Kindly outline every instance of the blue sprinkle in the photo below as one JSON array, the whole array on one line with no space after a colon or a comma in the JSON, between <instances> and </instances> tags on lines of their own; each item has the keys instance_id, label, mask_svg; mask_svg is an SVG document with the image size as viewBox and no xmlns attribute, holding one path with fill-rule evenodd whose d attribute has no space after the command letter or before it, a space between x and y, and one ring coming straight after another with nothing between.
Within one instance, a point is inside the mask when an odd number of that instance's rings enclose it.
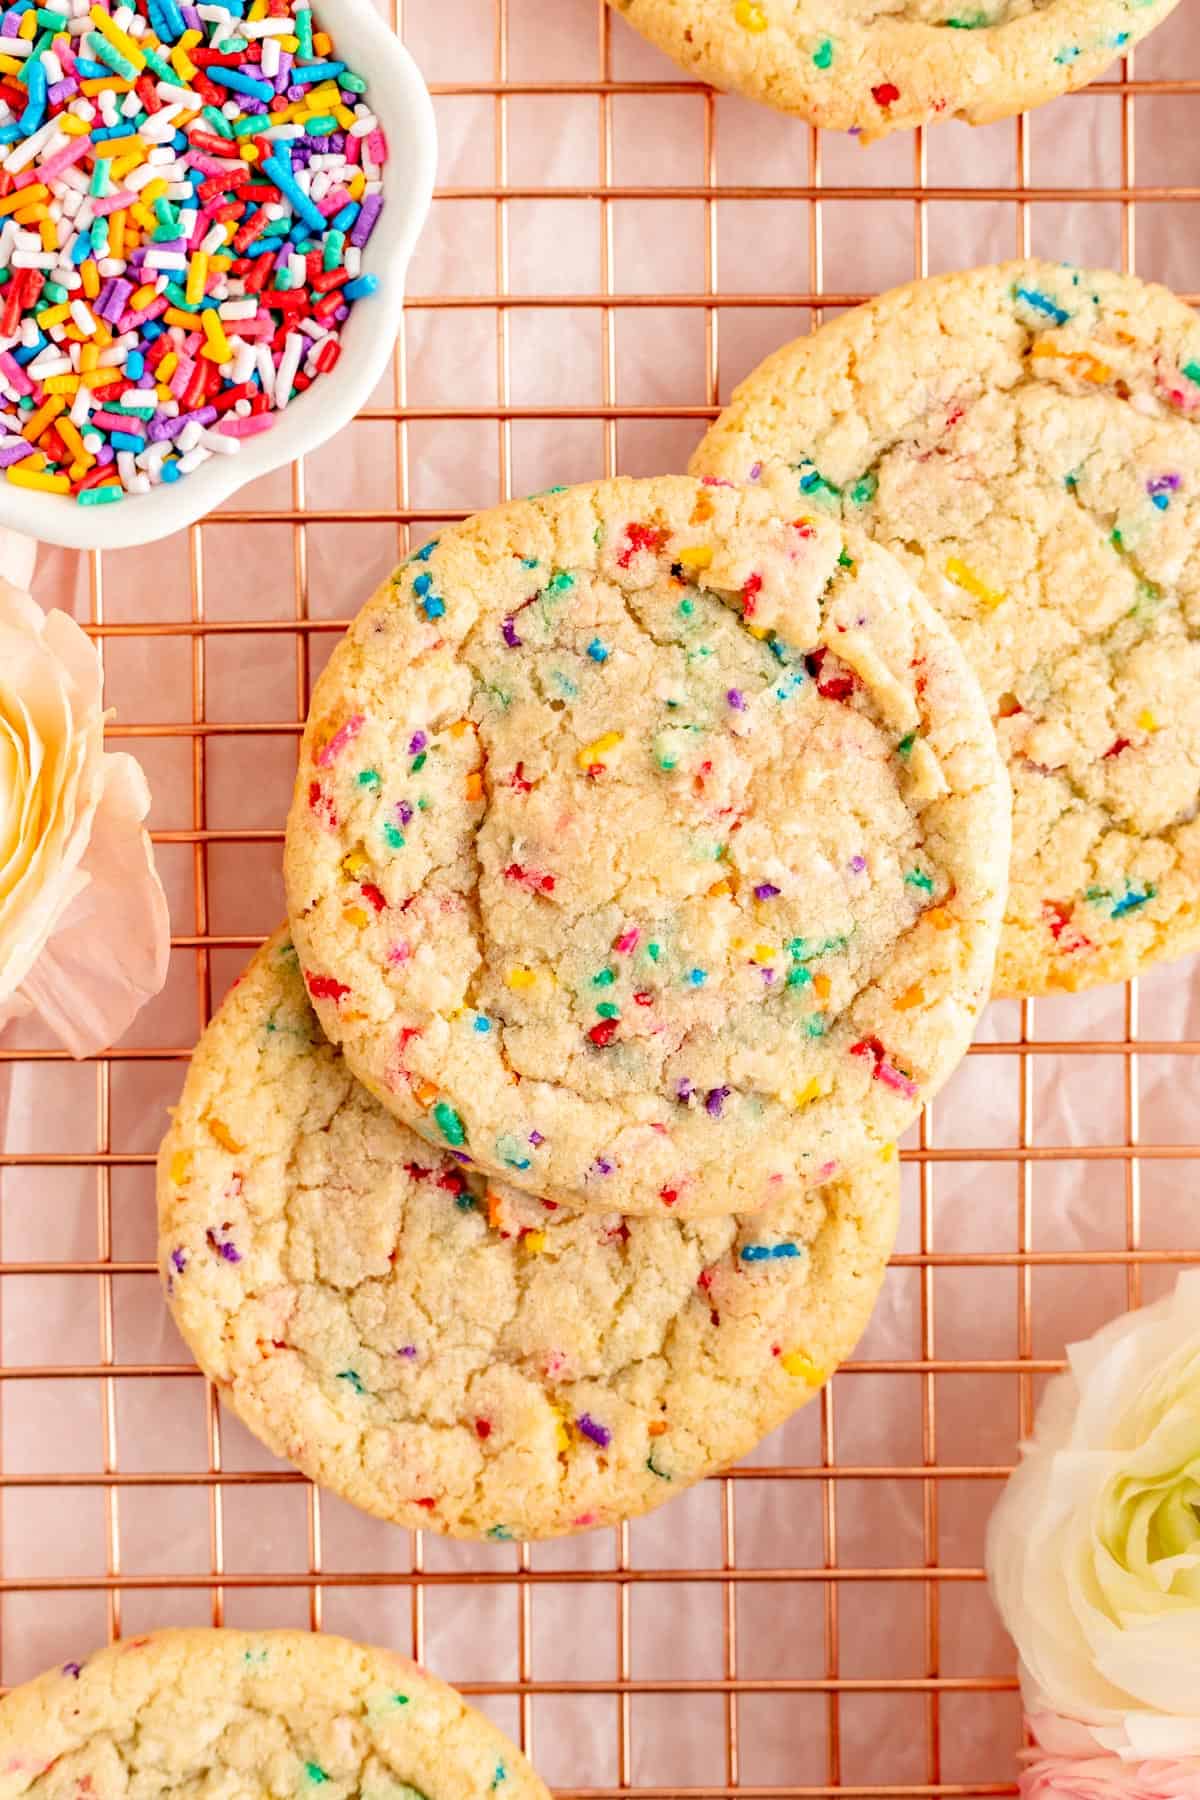
<instances>
[{"instance_id":1,"label":"blue sprinkle","mask_svg":"<svg viewBox=\"0 0 1200 1800\"><path fill-rule=\"evenodd\" d=\"M414 560L424 562L428 562L439 541L437 538L429 541L414 553Z\"/></svg>"},{"instance_id":2,"label":"blue sprinkle","mask_svg":"<svg viewBox=\"0 0 1200 1800\"><path fill-rule=\"evenodd\" d=\"M687 977L688 982L692 985L698 987L703 985L707 979L707 973L704 969L696 967L690 970Z\"/></svg>"},{"instance_id":3,"label":"blue sprinkle","mask_svg":"<svg viewBox=\"0 0 1200 1800\"><path fill-rule=\"evenodd\" d=\"M587 653L590 659L597 663L604 663L608 658L609 652L599 638L594 638L587 648Z\"/></svg>"},{"instance_id":4,"label":"blue sprinkle","mask_svg":"<svg viewBox=\"0 0 1200 1800\"><path fill-rule=\"evenodd\" d=\"M1116 918L1139 907L1155 896L1156 889L1153 885L1149 885L1146 890L1141 892L1131 889L1118 901L1113 906L1111 917Z\"/></svg>"},{"instance_id":5,"label":"blue sprinkle","mask_svg":"<svg viewBox=\"0 0 1200 1800\"><path fill-rule=\"evenodd\" d=\"M432 576L427 572L423 571L413 581L413 591L416 596L421 597L430 591L432 584Z\"/></svg>"},{"instance_id":6,"label":"blue sprinkle","mask_svg":"<svg viewBox=\"0 0 1200 1800\"><path fill-rule=\"evenodd\" d=\"M432 621L444 615L446 609L444 600L436 595L431 595L422 602L422 608L427 618Z\"/></svg>"},{"instance_id":7,"label":"blue sprinkle","mask_svg":"<svg viewBox=\"0 0 1200 1800\"><path fill-rule=\"evenodd\" d=\"M491 1030L491 1021L485 1016L481 1014L476 1016L474 1023L474 1028L477 1033L485 1034Z\"/></svg>"},{"instance_id":8,"label":"blue sprinkle","mask_svg":"<svg viewBox=\"0 0 1200 1800\"><path fill-rule=\"evenodd\" d=\"M780 1259L798 1258L801 1254L800 1248L793 1242L782 1242L774 1245L758 1244L751 1244L743 1247L740 1253L742 1261L753 1262Z\"/></svg>"},{"instance_id":9,"label":"blue sprinkle","mask_svg":"<svg viewBox=\"0 0 1200 1800\"><path fill-rule=\"evenodd\" d=\"M1015 290L1015 297L1022 301L1034 311L1052 320L1054 324L1061 325L1067 322L1072 315L1060 306L1049 296L1037 290L1017 286Z\"/></svg>"}]
</instances>

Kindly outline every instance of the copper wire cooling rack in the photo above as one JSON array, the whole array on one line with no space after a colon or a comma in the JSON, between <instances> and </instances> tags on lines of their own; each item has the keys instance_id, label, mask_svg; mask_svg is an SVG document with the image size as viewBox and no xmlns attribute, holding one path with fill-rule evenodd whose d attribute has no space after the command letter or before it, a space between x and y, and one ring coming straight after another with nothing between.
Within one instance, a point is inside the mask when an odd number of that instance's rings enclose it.
<instances>
[{"instance_id":1,"label":"copper wire cooling rack","mask_svg":"<svg viewBox=\"0 0 1200 1800\"><path fill-rule=\"evenodd\" d=\"M877 1317L852 1366L747 1463L634 1525L542 1547L456 1545L367 1522L267 1456L222 1408L165 1323L154 1266L152 1152L196 1034L250 950L283 914L278 868L290 770L313 676L344 620L409 541L487 501L596 473L678 467L734 382L777 342L909 275L1029 252L1131 268L1196 293L1200 37L1191 0L1102 86L976 134L954 125L862 149L688 83L595 0L408 0L401 27L434 87L442 145L441 187L414 268L392 379L337 445L247 490L205 524L156 549L101 558L42 553L40 599L75 610L104 650L116 745L139 754L156 790L154 826L176 930L169 987L113 1055L77 1069L26 1024L9 1030L0 1056L0 1681L9 1685L102 1640L166 1622L311 1625L394 1643L456 1681L521 1741L564 1796L974 1796L1012 1794L1021 1726L1010 1651L990 1612L982 1572L982 1523L1066 1341L1166 1285L1196 1254L1187 1221L1200 1030L1189 1009L1187 966L1094 997L991 1008L973 1052L905 1149L906 1223Z\"/></svg>"}]
</instances>

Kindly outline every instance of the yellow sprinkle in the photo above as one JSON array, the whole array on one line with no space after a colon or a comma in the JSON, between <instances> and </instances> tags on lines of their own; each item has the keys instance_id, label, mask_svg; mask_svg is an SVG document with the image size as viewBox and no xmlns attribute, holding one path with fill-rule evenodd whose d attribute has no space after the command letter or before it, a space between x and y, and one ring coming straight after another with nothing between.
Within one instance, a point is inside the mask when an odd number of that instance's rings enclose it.
<instances>
[{"instance_id":1,"label":"yellow sprinkle","mask_svg":"<svg viewBox=\"0 0 1200 1800\"><path fill-rule=\"evenodd\" d=\"M507 971L505 978L506 985L512 990L517 991L527 990L535 984L537 978L535 971L523 966L517 966Z\"/></svg>"},{"instance_id":2,"label":"yellow sprinkle","mask_svg":"<svg viewBox=\"0 0 1200 1800\"><path fill-rule=\"evenodd\" d=\"M167 183L161 178L157 178L146 184L141 191L142 198L148 208L155 201L166 194ZM155 220L155 228L157 228L157 220Z\"/></svg>"},{"instance_id":3,"label":"yellow sprinkle","mask_svg":"<svg viewBox=\"0 0 1200 1800\"><path fill-rule=\"evenodd\" d=\"M48 252L56 251L59 247L59 237L56 223L47 216L41 219L39 229L43 251ZM120 254L112 250L111 254ZM110 245L112 240L110 231Z\"/></svg>"},{"instance_id":4,"label":"yellow sprinkle","mask_svg":"<svg viewBox=\"0 0 1200 1800\"><path fill-rule=\"evenodd\" d=\"M767 30L768 21L764 10L752 0L736 0L734 14L737 24L750 33L757 34Z\"/></svg>"},{"instance_id":5,"label":"yellow sprinkle","mask_svg":"<svg viewBox=\"0 0 1200 1800\"><path fill-rule=\"evenodd\" d=\"M143 229L151 231L157 228L157 222L148 204L139 202L130 209L135 220Z\"/></svg>"},{"instance_id":6,"label":"yellow sprinkle","mask_svg":"<svg viewBox=\"0 0 1200 1800\"><path fill-rule=\"evenodd\" d=\"M0 56L0 70L7 74L17 75L22 73L24 68L24 59L18 59L7 56Z\"/></svg>"},{"instance_id":7,"label":"yellow sprinkle","mask_svg":"<svg viewBox=\"0 0 1200 1800\"><path fill-rule=\"evenodd\" d=\"M89 16L97 29L119 53L139 71L145 67L145 55L135 39L117 27L108 13L98 5L91 7Z\"/></svg>"},{"instance_id":8,"label":"yellow sprinkle","mask_svg":"<svg viewBox=\"0 0 1200 1800\"><path fill-rule=\"evenodd\" d=\"M153 284L144 284L135 290L128 303L130 309L136 311L143 311L151 305L156 296L157 290Z\"/></svg>"},{"instance_id":9,"label":"yellow sprinkle","mask_svg":"<svg viewBox=\"0 0 1200 1800\"><path fill-rule=\"evenodd\" d=\"M79 363L80 371L85 374L96 370L99 366L99 348L94 344L88 343L81 349Z\"/></svg>"},{"instance_id":10,"label":"yellow sprinkle","mask_svg":"<svg viewBox=\"0 0 1200 1800\"><path fill-rule=\"evenodd\" d=\"M76 393L80 385L80 377L74 374L46 378L43 385L47 394L64 395L72 395Z\"/></svg>"},{"instance_id":11,"label":"yellow sprinkle","mask_svg":"<svg viewBox=\"0 0 1200 1800\"><path fill-rule=\"evenodd\" d=\"M357 880L370 866L370 860L362 850L356 850L349 853L342 859L341 866L343 872L350 880Z\"/></svg>"},{"instance_id":12,"label":"yellow sprinkle","mask_svg":"<svg viewBox=\"0 0 1200 1800\"><path fill-rule=\"evenodd\" d=\"M676 551L674 560L686 568L695 569L704 569L709 567L713 560L713 549L708 546L692 546L682 548Z\"/></svg>"},{"instance_id":13,"label":"yellow sprinkle","mask_svg":"<svg viewBox=\"0 0 1200 1800\"><path fill-rule=\"evenodd\" d=\"M954 922L953 916L946 907L938 906L928 910L924 915L925 920L939 930L948 930L953 928Z\"/></svg>"},{"instance_id":14,"label":"yellow sprinkle","mask_svg":"<svg viewBox=\"0 0 1200 1800\"><path fill-rule=\"evenodd\" d=\"M473 723L470 719L463 717L453 722L448 729L449 735L453 738L460 738L470 731L474 729Z\"/></svg>"},{"instance_id":15,"label":"yellow sprinkle","mask_svg":"<svg viewBox=\"0 0 1200 1800\"><path fill-rule=\"evenodd\" d=\"M894 1142L884 1146L879 1153L879 1160L884 1163L889 1163L895 1160L897 1155L897 1148Z\"/></svg>"},{"instance_id":16,"label":"yellow sprinkle","mask_svg":"<svg viewBox=\"0 0 1200 1800\"><path fill-rule=\"evenodd\" d=\"M803 1379L808 1386L819 1387L825 1378L824 1372L815 1365L807 1355L800 1351L793 1351L781 1356L781 1365L787 1374Z\"/></svg>"},{"instance_id":17,"label":"yellow sprinkle","mask_svg":"<svg viewBox=\"0 0 1200 1800\"><path fill-rule=\"evenodd\" d=\"M174 1186L182 1186L189 1180L193 1158L191 1151L176 1151L171 1158L169 1173L169 1179Z\"/></svg>"},{"instance_id":18,"label":"yellow sprinkle","mask_svg":"<svg viewBox=\"0 0 1200 1800\"><path fill-rule=\"evenodd\" d=\"M436 1097L438 1091L435 1085L429 1081L423 1080L416 1085L413 1091L418 1103L424 1107L430 1106Z\"/></svg>"},{"instance_id":19,"label":"yellow sprinkle","mask_svg":"<svg viewBox=\"0 0 1200 1800\"><path fill-rule=\"evenodd\" d=\"M38 324L42 330L47 330L54 326L65 322L71 315L69 303L48 308L38 315Z\"/></svg>"},{"instance_id":20,"label":"yellow sprinkle","mask_svg":"<svg viewBox=\"0 0 1200 1800\"><path fill-rule=\"evenodd\" d=\"M185 294L189 305L198 306L204 295L208 272L208 255L202 251L197 251L191 256L188 267Z\"/></svg>"},{"instance_id":21,"label":"yellow sprinkle","mask_svg":"<svg viewBox=\"0 0 1200 1800\"><path fill-rule=\"evenodd\" d=\"M571 1440L566 1426L560 1417L556 1422L555 1432L557 1453L562 1454L569 1450Z\"/></svg>"},{"instance_id":22,"label":"yellow sprinkle","mask_svg":"<svg viewBox=\"0 0 1200 1800\"><path fill-rule=\"evenodd\" d=\"M770 945L759 944L754 946L751 955L754 962L760 964L767 964L773 961L776 953Z\"/></svg>"},{"instance_id":23,"label":"yellow sprinkle","mask_svg":"<svg viewBox=\"0 0 1200 1800\"><path fill-rule=\"evenodd\" d=\"M355 115L344 105L339 105L332 108L334 115L345 130L349 131L356 121Z\"/></svg>"},{"instance_id":24,"label":"yellow sprinkle","mask_svg":"<svg viewBox=\"0 0 1200 1800\"><path fill-rule=\"evenodd\" d=\"M22 18L17 35L26 40L32 40L36 34L38 27L35 14L31 11L26 13Z\"/></svg>"},{"instance_id":25,"label":"yellow sprinkle","mask_svg":"<svg viewBox=\"0 0 1200 1800\"><path fill-rule=\"evenodd\" d=\"M122 370L118 368L98 367L81 376L83 385L91 389L102 387L123 379Z\"/></svg>"},{"instance_id":26,"label":"yellow sprinkle","mask_svg":"<svg viewBox=\"0 0 1200 1800\"><path fill-rule=\"evenodd\" d=\"M822 1096L823 1091L817 1078L812 1076L803 1088L793 1095L792 1104L798 1109L805 1107Z\"/></svg>"},{"instance_id":27,"label":"yellow sprinkle","mask_svg":"<svg viewBox=\"0 0 1200 1800\"><path fill-rule=\"evenodd\" d=\"M1160 729L1160 725L1153 711L1147 707L1139 712L1136 721L1137 728L1143 732L1153 733Z\"/></svg>"},{"instance_id":28,"label":"yellow sprinkle","mask_svg":"<svg viewBox=\"0 0 1200 1800\"><path fill-rule=\"evenodd\" d=\"M157 368L158 386L166 387L175 371L178 365L178 354L174 351L170 351L162 358Z\"/></svg>"},{"instance_id":29,"label":"yellow sprinkle","mask_svg":"<svg viewBox=\"0 0 1200 1800\"><path fill-rule=\"evenodd\" d=\"M290 54L294 54L300 49L299 39L294 36L280 37L281 49Z\"/></svg>"},{"instance_id":30,"label":"yellow sprinkle","mask_svg":"<svg viewBox=\"0 0 1200 1800\"><path fill-rule=\"evenodd\" d=\"M706 891L707 897L714 898L722 897L732 893L732 884L727 880L722 880L715 883Z\"/></svg>"},{"instance_id":31,"label":"yellow sprinkle","mask_svg":"<svg viewBox=\"0 0 1200 1800\"><path fill-rule=\"evenodd\" d=\"M897 1010L904 1011L910 1010L924 1002L926 996L923 986L919 983L914 983L895 999L894 1004Z\"/></svg>"},{"instance_id":32,"label":"yellow sprinkle","mask_svg":"<svg viewBox=\"0 0 1200 1800\"><path fill-rule=\"evenodd\" d=\"M766 639L769 634L769 628L747 625L746 628L753 637L760 641Z\"/></svg>"},{"instance_id":33,"label":"yellow sprinkle","mask_svg":"<svg viewBox=\"0 0 1200 1800\"><path fill-rule=\"evenodd\" d=\"M365 190L366 178L361 168L356 168L347 185L347 190L351 199L357 202Z\"/></svg>"},{"instance_id":34,"label":"yellow sprinkle","mask_svg":"<svg viewBox=\"0 0 1200 1800\"><path fill-rule=\"evenodd\" d=\"M197 72L197 66L193 63L183 47L184 40L182 38L172 51L169 60L184 85L188 84L195 76ZM195 34L198 42L200 34Z\"/></svg>"},{"instance_id":35,"label":"yellow sprinkle","mask_svg":"<svg viewBox=\"0 0 1200 1800\"><path fill-rule=\"evenodd\" d=\"M260 153L258 146L249 141L243 141L239 147L239 155L244 162L251 163L259 161Z\"/></svg>"},{"instance_id":36,"label":"yellow sprinkle","mask_svg":"<svg viewBox=\"0 0 1200 1800\"><path fill-rule=\"evenodd\" d=\"M623 740L623 733L615 732L607 732L577 752L576 760L579 769L586 770L600 763L606 754L617 747Z\"/></svg>"},{"instance_id":37,"label":"yellow sprinkle","mask_svg":"<svg viewBox=\"0 0 1200 1800\"><path fill-rule=\"evenodd\" d=\"M1003 591L991 589L960 559L953 557L946 562L944 573L951 583L992 609L1002 603L1007 597Z\"/></svg>"},{"instance_id":38,"label":"yellow sprinkle","mask_svg":"<svg viewBox=\"0 0 1200 1800\"><path fill-rule=\"evenodd\" d=\"M354 928L360 930L365 929L369 923L369 915L363 907L351 906L343 910L343 919Z\"/></svg>"},{"instance_id":39,"label":"yellow sprinkle","mask_svg":"<svg viewBox=\"0 0 1200 1800\"><path fill-rule=\"evenodd\" d=\"M236 1141L224 1123L218 1119L208 1116L205 1121L211 1135L220 1146L228 1152L235 1155L240 1154L244 1147Z\"/></svg>"},{"instance_id":40,"label":"yellow sprinkle","mask_svg":"<svg viewBox=\"0 0 1200 1800\"><path fill-rule=\"evenodd\" d=\"M81 266L80 271L84 296L88 299L93 299L98 297L101 285L98 270L94 259L88 258Z\"/></svg>"},{"instance_id":41,"label":"yellow sprinkle","mask_svg":"<svg viewBox=\"0 0 1200 1800\"><path fill-rule=\"evenodd\" d=\"M521 1246L524 1252L531 1256L540 1254L545 1247L546 1235L544 1230L532 1230L525 1233L520 1240Z\"/></svg>"},{"instance_id":42,"label":"yellow sprinkle","mask_svg":"<svg viewBox=\"0 0 1200 1800\"><path fill-rule=\"evenodd\" d=\"M162 316L165 323L169 325L177 325L189 332L195 330L196 320L194 315L177 308L168 308ZM209 313L205 312L204 317L208 317Z\"/></svg>"},{"instance_id":43,"label":"yellow sprinkle","mask_svg":"<svg viewBox=\"0 0 1200 1800\"><path fill-rule=\"evenodd\" d=\"M815 994L819 999L824 1000L828 998L831 987L830 977L823 973L817 973L813 979L813 986Z\"/></svg>"}]
</instances>

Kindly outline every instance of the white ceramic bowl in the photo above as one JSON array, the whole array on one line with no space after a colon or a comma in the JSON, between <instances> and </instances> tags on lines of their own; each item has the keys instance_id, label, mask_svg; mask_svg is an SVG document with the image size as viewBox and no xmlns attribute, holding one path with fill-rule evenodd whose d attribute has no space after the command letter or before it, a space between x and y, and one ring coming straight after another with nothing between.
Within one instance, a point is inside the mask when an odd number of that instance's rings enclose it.
<instances>
[{"instance_id":1,"label":"white ceramic bowl","mask_svg":"<svg viewBox=\"0 0 1200 1800\"><path fill-rule=\"evenodd\" d=\"M319 378L274 419L273 429L245 440L236 456L212 457L187 477L106 507L84 507L72 498L20 488L0 477L0 526L52 543L75 548L117 549L154 541L195 523L246 483L313 450L348 424L367 400L387 366L397 336L407 265L431 203L436 161L436 137L432 102L415 62L367 0L314 0L314 18L332 37L338 55L368 82L366 99L383 127L390 151L383 178L384 206L363 257L363 270L378 276L379 289L353 305L341 332L342 353L335 370Z\"/></svg>"}]
</instances>

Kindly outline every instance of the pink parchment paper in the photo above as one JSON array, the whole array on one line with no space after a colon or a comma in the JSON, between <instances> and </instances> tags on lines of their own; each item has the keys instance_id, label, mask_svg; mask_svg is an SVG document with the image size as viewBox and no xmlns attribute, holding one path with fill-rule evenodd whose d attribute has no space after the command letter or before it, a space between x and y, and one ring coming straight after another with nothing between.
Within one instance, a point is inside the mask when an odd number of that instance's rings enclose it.
<instances>
[{"instance_id":1,"label":"pink parchment paper","mask_svg":"<svg viewBox=\"0 0 1200 1800\"><path fill-rule=\"evenodd\" d=\"M451 1681L490 1688L478 1702L527 1743L547 1779L563 1789L768 1787L985 1793L1013 1781L1020 1726L1009 1651L980 1580L984 1520L1042 1377L1014 1372L1013 1358L1051 1359L1137 1296L1162 1292L1176 1264L1013 1263L1028 1207L1027 1250L1055 1255L1126 1249L1196 1250L1193 1160L1085 1161L1071 1150L1129 1141L1175 1146L1199 1135L1197 1060L1168 1052L1139 1055L1127 1096L1124 1058L1088 1047L1124 1037L1129 1020L1147 1042L1200 1038L1200 992L1187 963L1125 989L1036 1004L1031 1035L1071 1047L1031 1058L1025 1113L1016 1054L972 1055L934 1106L926 1141L956 1157L906 1171L901 1255L934 1252L933 1264L895 1266L858 1359L898 1369L843 1372L830 1393L766 1442L727 1489L713 1481L628 1529L627 1618L612 1572L625 1552L613 1531L532 1550L533 1571L593 1571L596 1581L518 1586L516 1548L414 1540L323 1496L315 1517L303 1483L204 1485L215 1447L229 1471L281 1469L227 1414L213 1443L203 1383L192 1375L23 1378L22 1368L189 1365L164 1312L155 1275L152 1169L119 1159L153 1152L184 1073L180 1057L131 1055L103 1067L6 1059L0 1069L0 1446L0 1676L6 1683L150 1624L212 1621L214 1568L276 1582L223 1590L226 1622L309 1625L314 1566L324 1626L414 1650ZM683 467L703 420L670 415L723 397L764 352L811 323L797 295L868 292L913 275L925 237L931 272L1014 254L1023 215L1035 254L1133 267L1192 295L1200 288L1198 92L1093 93L1061 100L1027 122L1024 167L1015 124L930 131L923 151L929 187L976 186L993 196L926 203L888 196L921 180L920 152L910 135L863 150L846 138L821 137L819 171L826 188L869 187L871 197L822 201L815 264L810 202L753 195L812 180L808 128L731 98L716 100L707 164L704 96L614 18L607 37L591 0L406 0L405 39L437 92L442 189L484 194L439 198L414 260L397 369L364 419L306 462L296 494L307 513L411 511L416 542L427 517L615 469L638 474ZM95 623L277 621L346 617L389 568L402 542L394 519L292 525L293 478L284 470L229 504L262 516L92 563L72 553L42 550L37 597ZM141 756L154 790L154 829L214 836L159 846L178 939L207 939L213 1002L283 911L279 841L230 841L228 832L279 832L289 792L296 736L279 730L117 739ZM123 726L191 726L258 725L295 722L306 673L292 632L106 636L107 695ZM130 1033L123 1051L190 1047L201 1019L196 949L177 946L167 987ZM1196 0L1187 0L1137 55L1137 83L1200 77ZM734 1701L721 1691L632 1692L625 1735L616 1692L550 1692L540 1684L611 1683L620 1674L637 1683L744 1682ZM352 1585L347 1574L417 1568L445 1578L480 1570L499 1580ZM993 1006L979 1037L1001 1045L1019 1036L1020 1008ZM69 1479L109 1469L177 1478L111 1490ZM1022 1141L1068 1150L1053 1163L981 1159ZM1012 196L1018 178L1071 196L1022 211ZM503 175L511 188L585 190L574 197L492 199ZM0 1038L5 1054L45 1043L27 1021ZM1123 211L1121 189L1191 188ZM696 297L711 278L719 297L714 345ZM660 190L703 187L712 168L722 196L667 199ZM649 305L571 305L606 289ZM623 196L602 207L594 191L607 166ZM914 1479L922 1464L992 1473ZM309 633L311 675L334 639ZM831 1483L814 1475L829 1455L850 1472ZM733 1586L711 1578L728 1561L751 1577ZM59 1265L134 1264L108 1277ZM617 84L607 101L576 90L604 79ZM813 1579L833 1560L849 1579ZM93 1585L119 1567L130 1585ZM536 1684L524 1714L513 1686Z\"/></svg>"}]
</instances>

